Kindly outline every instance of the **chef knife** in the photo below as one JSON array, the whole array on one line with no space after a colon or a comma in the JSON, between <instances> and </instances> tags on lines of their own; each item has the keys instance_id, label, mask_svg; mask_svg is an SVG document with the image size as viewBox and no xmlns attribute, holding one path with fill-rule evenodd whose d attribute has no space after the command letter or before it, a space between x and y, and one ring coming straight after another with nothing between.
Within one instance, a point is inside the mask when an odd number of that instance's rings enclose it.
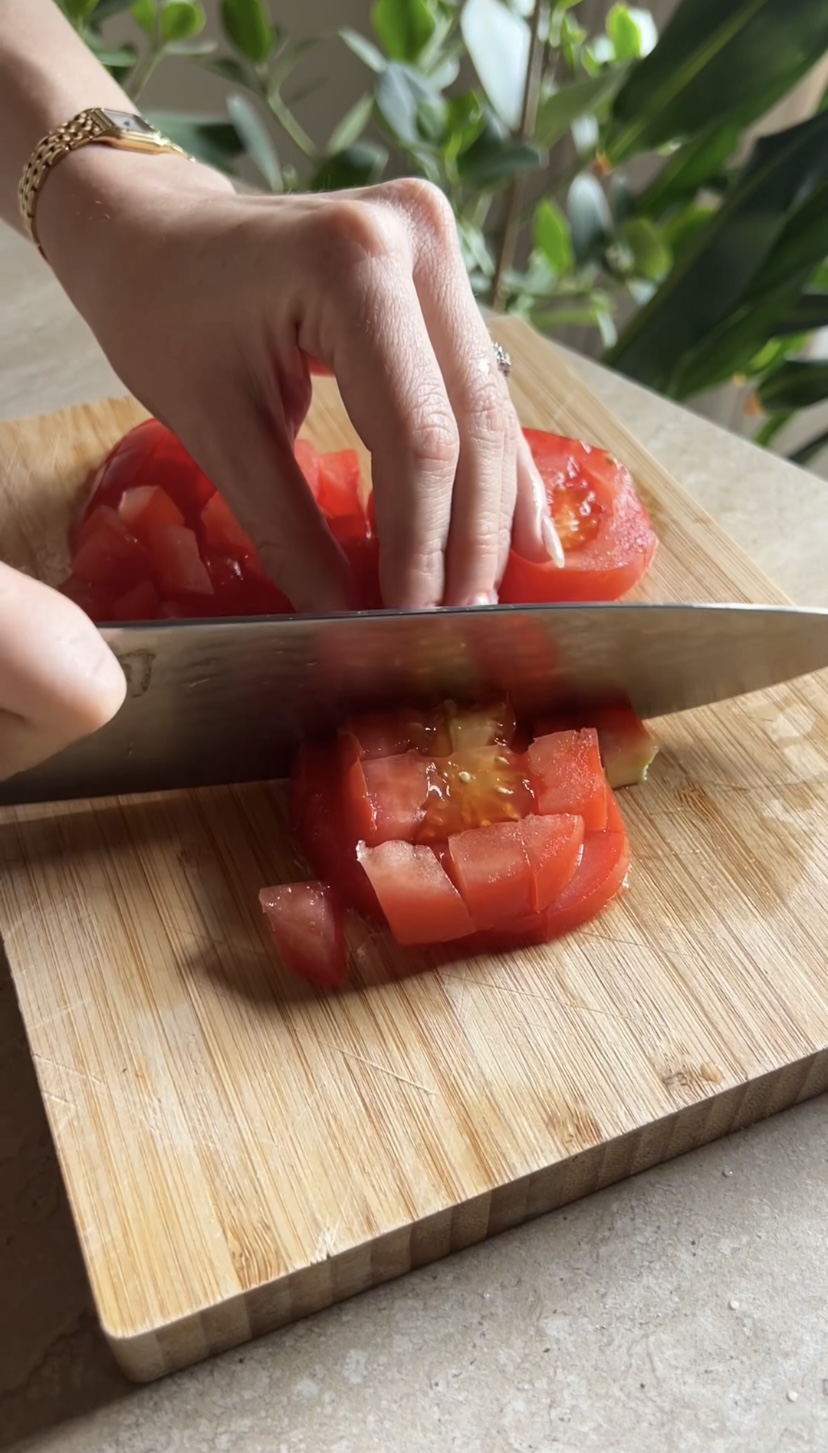
<instances>
[{"instance_id":1,"label":"chef knife","mask_svg":"<svg viewBox=\"0 0 828 1453\"><path fill-rule=\"evenodd\" d=\"M295 745L305 734L325 731L350 712L442 698L473 702L506 693L519 712L542 715L558 706L625 699L646 719L752 692L828 667L828 610L737 604L567 604L469 608L422 612L384 612L322 617L288 617L121 625L101 631L128 675L128 696L118 716L95 735L73 745L48 762L0 784L0 804L20 804L264 780L284 774Z\"/></svg>"}]
</instances>

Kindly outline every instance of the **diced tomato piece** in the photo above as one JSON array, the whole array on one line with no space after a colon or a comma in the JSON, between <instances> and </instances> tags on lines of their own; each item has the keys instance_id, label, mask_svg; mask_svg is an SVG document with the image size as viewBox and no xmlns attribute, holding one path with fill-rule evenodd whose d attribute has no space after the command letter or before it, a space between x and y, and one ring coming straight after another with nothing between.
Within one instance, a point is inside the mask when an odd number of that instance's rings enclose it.
<instances>
[{"instance_id":1,"label":"diced tomato piece","mask_svg":"<svg viewBox=\"0 0 828 1453\"><path fill-rule=\"evenodd\" d=\"M149 553L113 510L103 506L89 519L72 564L72 575L91 584L104 587L112 593L121 594L152 575L152 562Z\"/></svg>"},{"instance_id":2,"label":"diced tomato piece","mask_svg":"<svg viewBox=\"0 0 828 1453\"><path fill-rule=\"evenodd\" d=\"M587 728L580 731L562 732L541 737L531 744L527 753L529 778L537 804L537 811L542 814L571 813L583 817L587 832L605 829L607 813L607 784L601 760L597 734L593 729Z\"/></svg>"},{"instance_id":3,"label":"diced tomato piece","mask_svg":"<svg viewBox=\"0 0 828 1453\"><path fill-rule=\"evenodd\" d=\"M363 761L361 767L373 818L371 829L362 835L370 847L391 839L415 842L426 817L426 803L429 791L429 765L425 757L414 750L399 755L370 758Z\"/></svg>"},{"instance_id":4,"label":"diced tomato piece","mask_svg":"<svg viewBox=\"0 0 828 1453\"><path fill-rule=\"evenodd\" d=\"M71 574L58 588L60 592L73 601L96 623L101 623L111 618L112 603L111 596L104 588L93 585L86 581L80 580L75 574Z\"/></svg>"},{"instance_id":5,"label":"diced tomato piece","mask_svg":"<svg viewBox=\"0 0 828 1453\"><path fill-rule=\"evenodd\" d=\"M132 430L119 441L90 478L88 499L81 521L94 509L104 503L117 509L126 490L136 487L153 486L161 488L177 506L187 524L194 526L214 487L194 462L175 435L156 420L147 420Z\"/></svg>"},{"instance_id":6,"label":"diced tomato piece","mask_svg":"<svg viewBox=\"0 0 828 1453\"><path fill-rule=\"evenodd\" d=\"M305 438L297 438L294 445L294 452L296 460L314 496L318 498L319 490L319 456L313 444Z\"/></svg>"},{"instance_id":7,"label":"diced tomato piece","mask_svg":"<svg viewBox=\"0 0 828 1453\"><path fill-rule=\"evenodd\" d=\"M235 558L243 557L253 552L253 545L248 535L241 527L223 496L216 491L206 503L201 513L198 533L202 544L207 551Z\"/></svg>"},{"instance_id":8,"label":"diced tomato piece","mask_svg":"<svg viewBox=\"0 0 828 1453\"><path fill-rule=\"evenodd\" d=\"M449 871L462 896L477 929L493 928L534 910L534 877L521 829L524 824L515 822L502 822L486 827L474 828L448 837Z\"/></svg>"},{"instance_id":9,"label":"diced tomato piece","mask_svg":"<svg viewBox=\"0 0 828 1453\"><path fill-rule=\"evenodd\" d=\"M581 861L571 880L547 911L547 933L556 936L571 932L597 915L622 888L630 863L630 850L626 833L606 831L586 834Z\"/></svg>"},{"instance_id":10,"label":"diced tomato piece","mask_svg":"<svg viewBox=\"0 0 828 1453\"><path fill-rule=\"evenodd\" d=\"M525 432L533 457L543 478L552 514L565 551L565 567L529 561L511 551L499 594L500 602L615 600L628 592L643 577L655 554L657 540L628 470L604 451L587 443L528 428Z\"/></svg>"},{"instance_id":11,"label":"diced tomato piece","mask_svg":"<svg viewBox=\"0 0 828 1453\"><path fill-rule=\"evenodd\" d=\"M216 617L215 601L214 597L196 596L181 598L171 598L162 600L159 611L160 618L188 620L201 619L211 619Z\"/></svg>"},{"instance_id":12,"label":"diced tomato piece","mask_svg":"<svg viewBox=\"0 0 828 1453\"><path fill-rule=\"evenodd\" d=\"M119 504L118 511L121 519L144 545L149 548L153 531L163 526L184 526L184 517L175 502L159 487L151 485L133 487L126 490Z\"/></svg>"},{"instance_id":13,"label":"diced tomato piece","mask_svg":"<svg viewBox=\"0 0 828 1453\"><path fill-rule=\"evenodd\" d=\"M339 791L345 829L354 842L367 838L373 842L376 823L375 807L367 783L358 740L345 730L339 732L335 750L337 761Z\"/></svg>"},{"instance_id":14,"label":"diced tomato piece","mask_svg":"<svg viewBox=\"0 0 828 1453\"><path fill-rule=\"evenodd\" d=\"M610 788L608 788L607 795L607 816L606 831L611 832L615 831L622 832L626 830L620 806L615 792Z\"/></svg>"},{"instance_id":15,"label":"diced tomato piece","mask_svg":"<svg viewBox=\"0 0 828 1453\"><path fill-rule=\"evenodd\" d=\"M388 841L372 848L360 843L357 851L358 857L371 883L394 938L401 945L449 942L469 935L474 931L474 924L460 894L436 856L428 846L396 841Z\"/></svg>"},{"instance_id":16,"label":"diced tomato piece","mask_svg":"<svg viewBox=\"0 0 828 1453\"><path fill-rule=\"evenodd\" d=\"M609 785L614 788L632 785L646 780L649 767L657 754L658 746L651 732L629 704L616 704L573 710L535 722L534 733L538 736L553 732L592 726L597 731L602 760Z\"/></svg>"},{"instance_id":17,"label":"diced tomato piece","mask_svg":"<svg viewBox=\"0 0 828 1453\"><path fill-rule=\"evenodd\" d=\"M369 917L383 921L382 914L370 883L357 859L358 836L347 826L343 794L341 762L331 745L306 742L300 746L294 761L290 783L290 823L292 832L308 864L319 877L334 884L340 890L345 901Z\"/></svg>"},{"instance_id":18,"label":"diced tomato piece","mask_svg":"<svg viewBox=\"0 0 828 1453\"><path fill-rule=\"evenodd\" d=\"M319 882L302 882L265 888L260 891L259 900L285 968L318 988L337 988L344 982L346 968L345 912L337 896L330 886Z\"/></svg>"},{"instance_id":19,"label":"diced tomato piece","mask_svg":"<svg viewBox=\"0 0 828 1453\"><path fill-rule=\"evenodd\" d=\"M152 560L156 582L161 595L167 599L181 596L214 596L212 582L199 552L197 537L192 529L184 527L166 526L155 531L152 544Z\"/></svg>"},{"instance_id":20,"label":"diced tomato piece","mask_svg":"<svg viewBox=\"0 0 828 1453\"><path fill-rule=\"evenodd\" d=\"M110 620L118 622L138 621L158 619L161 608L161 603L152 581L143 581L116 600L111 609Z\"/></svg>"},{"instance_id":21,"label":"diced tomato piece","mask_svg":"<svg viewBox=\"0 0 828 1453\"><path fill-rule=\"evenodd\" d=\"M379 541L375 538L367 537L362 539L354 539L343 544L343 549L353 572L355 584L355 608L364 611L382 609L384 604L379 581Z\"/></svg>"},{"instance_id":22,"label":"diced tomato piece","mask_svg":"<svg viewBox=\"0 0 828 1453\"><path fill-rule=\"evenodd\" d=\"M360 496L361 474L359 458L355 450L349 450L321 453L318 457L318 502L324 514L329 518L353 516L365 518Z\"/></svg>"},{"instance_id":23,"label":"diced tomato piece","mask_svg":"<svg viewBox=\"0 0 828 1453\"><path fill-rule=\"evenodd\" d=\"M518 826L532 871L532 911L543 911L554 901L571 880L581 860L584 840L584 822L582 817L569 814L526 816Z\"/></svg>"}]
</instances>

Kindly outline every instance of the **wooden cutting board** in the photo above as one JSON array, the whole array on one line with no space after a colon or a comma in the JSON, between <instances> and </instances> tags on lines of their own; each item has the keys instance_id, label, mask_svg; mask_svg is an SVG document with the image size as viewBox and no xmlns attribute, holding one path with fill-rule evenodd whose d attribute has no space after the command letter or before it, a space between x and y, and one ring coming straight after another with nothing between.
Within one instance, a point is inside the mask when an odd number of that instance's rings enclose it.
<instances>
[{"instance_id":1,"label":"wooden cutting board","mask_svg":"<svg viewBox=\"0 0 828 1453\"><path fill-rule=\"evenodd\" d=\"M662 751L648 783L623 795L634 855L629 893L609 913L566 941L513 956L480 958L439 969L363 930L352 936L352 986L340 997L317 997L281 972L258 914L258 887L298 873L285 833L283 791L276 785L4 812L0 820L0 923L103 1328L126 1374L147 1381L457 1250L808 1097L828 1087L828 692L824 678L658 723ZM513 390L524 422L591 438L617 452L635 471L663 544L643 595L655 600L781 600L781 595L634 441L551 349L520 323L496 329L514 357ZM0 539L5 557L54 581L65 569L65 528L83 473L141 413L123 400L0 426ZM332 384L319 385L308 429L321 447L353 442Z\"/></svg>"}]
</instances>

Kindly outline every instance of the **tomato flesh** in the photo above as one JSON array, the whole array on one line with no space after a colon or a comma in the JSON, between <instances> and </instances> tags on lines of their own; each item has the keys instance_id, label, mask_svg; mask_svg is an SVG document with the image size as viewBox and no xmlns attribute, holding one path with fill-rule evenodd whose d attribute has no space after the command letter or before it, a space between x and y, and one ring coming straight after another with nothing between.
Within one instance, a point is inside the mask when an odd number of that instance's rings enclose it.
<instances>
[{"instance_id":1,"label":"tomato flesh","mask_svg":"<svg viewBox=\"0 0 828 1453\"><path fill-rule=\"evenodd\" d=\"M195 532L187 527L165 526L156 530L153 537L152 550L155 577L161 594L168 598L184 596L214 596L214 590L209 574L201 557Z\"/></svg>"},{"instance_id":2,"label":"tomato flesh","mask_svg":"<svg viewBox=\"0 0 828 1453\"><path fill-rule=\"evenodd\" d=\"M484 929L502 925L518 916L530 913L534 905L534 876L521 829L523 824L516 822L500 822L486 827L472 828L450 836L448 840L449 870L477 929Z\"/></svg>"},{"instance_id":3,"label":"tomato flesh","mask_svg":"<svg viewBox=\"0 0 828 1453\"><path fill-rule=\"evenodd\" d=\"M426 845L397 841L387 841L373 848L363 844L358 848L358 859L370 881L394 938L401 945L444 943L472 935L475 926L463 899L434 852Z\"/></svg>"},{"instance_id":4,"label":"tomato flesh","mask_svg":"<svg viewBox=\"0 0 828 1453\"><path fill-rule=\"evenodd\" d=\"M532 912L541 911L549 907L569 883L581 861L585 832L583 817L572 814L548 814L526 817L519 826L532 873L532 900L530 906Z\"/></svg>"},{"instance_id":5,"label":"tomato flesh","mask_svg":"<svg viewBox=\"0 0 828 1453\"><path fill-rule=\"evenodd\" d=\"M338 988L344 981L346 968L345 911L330 885L317 882L302 882L268 887L260 891L259 902L286 969L319 988Z\"/></svg>"},{"instance_id":6,"label":"tomato flesh","mask_svg":"<svg viewBox=\"0 0 828 1453\"><path fill-rule=\"evenodd\" d=\"M147 550L112 509L102 507L90 519L73 561L73 574L89 584L111 589L117 583L119 594L150 578L152 571L152 560Z\"/></svg>"},{"instance_id":7,"label":"tomato flesh","mask_svg":"<svg viewBox=\"0 0 828 1453\"><path fill-rule=\"evenodd\" d=\"M511 551L500 591L500 602L565 601L599 601L619 599L634 587L650 566L658 543L629 471L605 451L591 445L529 428L524 433L543 480L549 503L566 555L563 569L550 562L532 562Z\"/></svg>"},{"instance_id":8,"label":"tomato flesh","mask_svg":"<svg viewBox=\"0 0 828 1453\"><path fill-rule=\"evenodd\" d=\"M180 527L184 525L184 517L177 505L165 491L154 485L132 487L126 490L121 499L118 509L119 516L138 539L151 551L153 531L165 526Z\"/></svg>"},{"instance_id":9,"label":"tomato flesh","mask_svg":"<svg viewBox=\"0 0 828 1453\"><path fill-rule=\"evenodd\" d=\"M600 754L597 733L592 727L579 731L560 732L538 738L528 747L527 758L530 782L537 802L538 811L543 814L574 813L583 817L587 832L606 828L607 808L607 785Z\"/></svg>"}]
</instances>

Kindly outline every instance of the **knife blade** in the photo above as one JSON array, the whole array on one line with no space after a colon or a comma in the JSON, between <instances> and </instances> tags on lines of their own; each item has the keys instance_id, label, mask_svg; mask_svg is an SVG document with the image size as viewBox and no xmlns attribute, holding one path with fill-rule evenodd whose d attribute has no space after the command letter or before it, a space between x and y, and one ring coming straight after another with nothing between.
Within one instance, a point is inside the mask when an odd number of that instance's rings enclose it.
<instances>
[{"instance_id":1,"label":"knife blade","mask_svg":"<svg viewBox=\"0 0 828 1453\"><path fill-rule=\"evenodd\" d=\"M0 804L9 805L157 791L271 779L284 773L301 737L330 728L350 712L445 698L467 703L506 694L520 713L541 715L561 705L626 699L643 718L657 717L762 689L828 667L828 610L739 604L570 604L464 608L433 611L137 624L102 629L129 680L126 702L112 723L43 764L0 784Z\"/></svg>"}]
</instances>

